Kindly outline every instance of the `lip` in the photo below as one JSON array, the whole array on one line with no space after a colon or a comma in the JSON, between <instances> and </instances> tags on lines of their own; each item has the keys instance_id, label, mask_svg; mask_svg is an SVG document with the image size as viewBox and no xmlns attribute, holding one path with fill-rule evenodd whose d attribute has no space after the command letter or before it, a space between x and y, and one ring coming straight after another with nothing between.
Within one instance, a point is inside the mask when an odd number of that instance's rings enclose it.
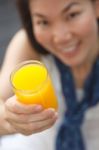
<instances>
[{"instance_id":1,"label":"lip","mask_svg":"<svg viewBox=\"0 0 99 150\"><path fill-rule=\"evenodd\" d=\"M76 44L76 45L73 51L64 51L66 50L63 51L59 50L61 53L62 54L66 57L70 57L68 58L76 56L80 49L79 47L80 43Z\"/></svg>"}]
</instances>

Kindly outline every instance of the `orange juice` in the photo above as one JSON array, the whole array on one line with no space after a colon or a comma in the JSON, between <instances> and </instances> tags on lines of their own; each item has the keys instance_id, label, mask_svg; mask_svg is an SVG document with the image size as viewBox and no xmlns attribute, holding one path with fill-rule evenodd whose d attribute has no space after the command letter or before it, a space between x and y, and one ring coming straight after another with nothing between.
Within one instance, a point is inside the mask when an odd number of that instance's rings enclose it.
<instances>
[{"instance_id":1,"label":"orange juice","mask_svg":"<svg viewBox=\"0 0 99 150\"><path fill-rule=\"evenodd\" d=\"M51 107L57 109L57 99L55 93L50 77L46 68L41 62L37 61L26 61L18 66L11 74L11 81L13 88L13 89L15 93L18 98L18 102L19 101L25 104L39 104L43 106L44 108L48 108Z\"/></svg>"}]
</instances>

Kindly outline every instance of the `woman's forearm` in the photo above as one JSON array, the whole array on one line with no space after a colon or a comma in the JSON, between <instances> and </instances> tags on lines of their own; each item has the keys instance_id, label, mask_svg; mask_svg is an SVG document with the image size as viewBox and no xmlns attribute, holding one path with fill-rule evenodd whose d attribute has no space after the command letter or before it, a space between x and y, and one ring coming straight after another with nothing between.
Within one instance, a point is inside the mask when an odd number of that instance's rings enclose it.
<instances>
[{"instance_id":1,"label":"woman's forearm","mask_svg":"<svg viewBox=\"0 0 99 150\"><path fill-rule=\"evenodd\" d=\"M15 130L6 119L5 112L5 108L4 104L2 100L0 100L0 136L5 135L11 134L15 133Z\"/></svg>"}]
</instances>

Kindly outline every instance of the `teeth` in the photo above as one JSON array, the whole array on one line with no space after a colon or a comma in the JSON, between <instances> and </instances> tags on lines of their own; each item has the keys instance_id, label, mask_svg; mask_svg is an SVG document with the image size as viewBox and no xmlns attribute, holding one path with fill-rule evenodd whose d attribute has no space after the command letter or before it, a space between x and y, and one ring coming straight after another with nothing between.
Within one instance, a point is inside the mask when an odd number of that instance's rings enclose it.
<instances>
[{"instance_id":1,"label":"teeth","mask_svg":"<svg viewBox=\"0 0 99 150\"><path fill-rule=\"evenodd\" d=\"M63 49L62 51L65 52L71 52L75 50L76 48L76 46L71 46L73 47Z\"/></svg>"},{"instance_id":2,"label":"teeth","mask_svg":"<svg viewBox=\"0 0 99 150\"><path fill-rule=\"evenodd\" d=\"M78 44L76 43L74 44L68 45L67 47L63 46L64 47L60 46L58 48L59 50L63 52L71 52L75 51Z\"/></svg>"}]
</instances>

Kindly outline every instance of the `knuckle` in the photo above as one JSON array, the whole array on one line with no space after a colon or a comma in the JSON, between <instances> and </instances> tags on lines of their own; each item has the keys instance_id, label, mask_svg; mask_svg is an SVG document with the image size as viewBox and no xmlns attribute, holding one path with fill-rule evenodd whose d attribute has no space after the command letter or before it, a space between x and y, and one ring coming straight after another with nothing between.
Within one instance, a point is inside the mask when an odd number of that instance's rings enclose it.
<instances>
[{"instance_id":1,"label":"knuckle","mask_svg":"<svg viewBox=\"0 0 99 150\"><path fill-rule=\"evenodd\" d=\"M30 129L32 132L36 130L38 127L39 126L32 123L31 122L29 126L30 128Z\"/></svg>"},{"instance_id":2,"label":"knuckle","mask_svg":"<svg viewBox=\"0 0 99 150\"><path fill-rule=\"evenodd\" d=\"M28 127L24 128L22 131L23 134L28 136L29 135L30 135L36 132L37 128L35 125L31 124L29 124Z\"/></svg>"},{"instance_id":3,"label":"knuckle","mask_svg":"<svg viewBox=\"0 0 99 150\"><path fill-rule=\"evenodd\" d=\"M21 121L27 121L28 123L28 120L26 116L27 115L21 114L20 113L19 117Z\"/></svg>"},{"instance_id":4,"label":"knuckle","mask_svg":"<svg viewBox=\"0 0 99 150\"><path fill-rule=\"evenodd\" d=\"M48 127L46 128L51 128L54 124L54 122L52 122L46 126Z\"/></svg>"},{"instance_id":5,"label":"knuckle","mask_svg":"<svg viewBox=\"0 0 99 150\"><path fill-rule=\"evenodd\" d=\"M23 129L22 129L21 133L25 135L29 135L30 131L25 128Z\"/></svg>"},{"instance_id":6,"label":"knuckle","mask_svg":"<svg viewBox=\"0 0 99 150\"><path fill-rule=\"evenodd\" d=\"M33 132L35 133L40 127L40 125L36 123L31 123L30 122L29 127L30 132L34 133Z\"/></svg>"},{"instance_id":7,"label":"knuckle","mask_svg":"<svg viewBox=\"0 0 99 150\"><path fill-rule=\"evenodd\" d=\"M47 119L49 116L47 113L43 112L42 117L45 119Z\"/></svg>"},{"instance_id":8,"label":"knuckle","mask_svg":"<svg viewBox=\"0 0 99 150\"><path fill-rule=\"evenodd\" d=\"M22 134L25 134L23 135L28 136L32 134L33 132L28 131L26 132L23 131Z\"/></svg>"},{"instance_id":9,"label":"knuckle","mask_svg":"<svg viewBox=\"0 0 99 150\"><path fill-rule=\"evenodd\" d=\"M12 120L9 116L5 114L4 116L4 120L6 120L8 122L12 122Z\"/></svg>"},{"instance_id":10,"label":"knuckle","mask_svg":"<svg viewBox=\"0 0 99 150\"><path fill-rule=\"evenodd\" d=\"M50 120L48 124L49 127L53 126L55 122L55 120Z\"/></svg>"}]
</instances>

